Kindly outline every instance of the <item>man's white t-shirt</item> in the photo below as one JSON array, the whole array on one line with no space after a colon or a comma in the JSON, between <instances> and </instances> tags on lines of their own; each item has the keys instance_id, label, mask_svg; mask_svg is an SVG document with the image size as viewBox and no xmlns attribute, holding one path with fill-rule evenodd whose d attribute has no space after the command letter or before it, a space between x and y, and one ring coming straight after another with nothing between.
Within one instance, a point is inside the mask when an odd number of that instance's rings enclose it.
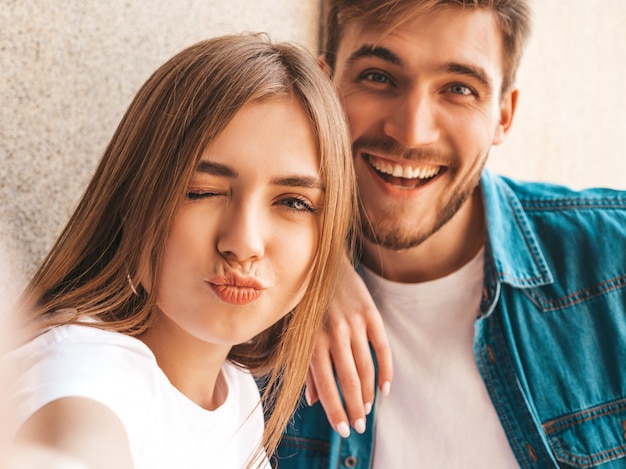
<instances>
[{"instance_id":1,"label":"man's white t-shirt","mask_svg":"<svg viewBox=\"0 0 626 469\"><path fill-rule=\"evenodd\" d=\"M9 389L14 400L12 406L18 426L44 405L60 398L74 396L90 398L107 406L119 417L126 429L136 469L170 469L243 468L261 441L264 424L259 392L251 375L229 363L223 365L222 372L228 387L227 400L214 411L205 410L190 400L174 387L159 367L151 350L142 341L126 335L78 325L71 325L54 328L9 354L9 359L18 362L18 378ZM270 467L266 457L263 466Z\"/></svg>"},{"instance_id":2,"label":"man's white t-shirt","mask_svg":"<svg viewBox=\"0 0 626 469\"><path fill-rule=\"evenodd\" d=\"M437 280L416 284L398 283L387 280L362 267L364 280L383 318L394 361L394 376L390 396L378 398L375 412L375 425L374 468L406 467L479 469L492 468L519 468L498 417L479 373L473 353L474 324L478 317L483 285L483 250L475 258L456 272Z\"/></svg>"}]
</instances>

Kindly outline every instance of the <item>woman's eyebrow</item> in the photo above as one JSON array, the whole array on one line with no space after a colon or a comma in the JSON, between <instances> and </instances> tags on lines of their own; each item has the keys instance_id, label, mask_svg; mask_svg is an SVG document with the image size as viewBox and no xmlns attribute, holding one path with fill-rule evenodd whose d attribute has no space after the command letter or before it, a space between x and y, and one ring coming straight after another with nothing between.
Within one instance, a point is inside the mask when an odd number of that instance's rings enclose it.
<instances>
[{"instance_id":1,"label":"woman's eyebrow","mask_svg":"<svg viewBox=\"0 0 626 469\"><path fill-rule=\"evenodd\" d=\"M271 184L292 187L301 187L315 189L325 190L325 186L319 177L308 175L291 175L289 176L280 176L273 179ZM240 175L232 168L226 165L206 160L201 160L198 165L197 170L198 172L221 177L225 177L233 179Z\"/></svg>"},{"instance_id":2,"label":"woman's eyebrow","mask_svg":"<svg viewBox=\"0 0 626 469\"><path fill-rule=\"evenodd\" d=\"M272 180L272 184L291 187L300 187L316 189L325 190L325 187L319 177L309 176L304 176L294 175L296 176L283 177L279 177Z\"/></svg>"},{"instance_id":3,"label":"woman's eyebrow","mask_svg":"<svg viewBox=\"0 0 626 469\"><path fill-rule=\"evenodd\" d=\"M232 178L235 178L239 175L236 171L228 166L206 160L201 160L198 165L197 170L199 172L217 176Z\"/></svg>"}]
</instances>

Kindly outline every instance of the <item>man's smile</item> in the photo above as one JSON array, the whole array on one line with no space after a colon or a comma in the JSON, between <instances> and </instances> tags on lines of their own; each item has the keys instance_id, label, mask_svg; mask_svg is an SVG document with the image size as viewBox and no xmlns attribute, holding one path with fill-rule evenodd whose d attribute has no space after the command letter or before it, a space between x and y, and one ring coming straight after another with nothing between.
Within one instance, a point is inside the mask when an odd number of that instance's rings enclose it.
<instances>
[{"instance_id":1,"label":"man's smile","mask_svg":"<svg viewBox=\"0 0 626 469\"><path fill-rule=\"evenodd\" d=\"M447 169L447 167L429 164L416 164L415 162L403 164L376 157L367 153L362 153L363 159L372 167L376 174L388 183L393 185L411 189L425 185Z\"/></svg>"}]
</instances>

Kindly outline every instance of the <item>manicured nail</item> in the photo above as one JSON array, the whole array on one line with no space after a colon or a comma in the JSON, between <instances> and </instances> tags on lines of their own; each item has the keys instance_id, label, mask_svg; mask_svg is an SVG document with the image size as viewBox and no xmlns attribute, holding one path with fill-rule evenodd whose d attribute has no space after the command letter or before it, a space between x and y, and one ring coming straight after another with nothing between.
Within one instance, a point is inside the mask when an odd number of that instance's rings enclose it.
<instances>
[{"instance_id":1,"label":"manicured nail","mask_svg":"<svg viewBox=\"0 0 626 469\"><path fill-rule=\"evenodd\" d=\"M343 438L345 438L349 437L350 433L350 429L347 423L346 422L342 422L337 425L337 429L336 430L339 435Z\"/></svg>"},{"instance_id":2,"label":"manicured nail","mask_svg":"<svg viewBox=\"0 0 626 469\"><path fill-rule=\"evenodd\" d=\"M357 433L362 434L364 433L366 428L366 424L365 420L361 418L361 419L356 420L354 423L354 429L355 429Z\"/></svg>"},{"instance_id":3,"label":"manicured nail","mask_svg":"<svg viewBox=\"0 0 626 469\"><path fill-rule=\"evenodd\" d=\"M365 414L368 415L371 413L372 407L372 403L368 403L370 402L364 404L364 406Z\"/></svg>"},{"instance_id":4,"label":"manicured nail","mask_svg":"<svg viewBox=\"0 0 626 469\"><path fill-rule=\"evenodd\" d=\"M391 384L389 381L386 381L381 388L381 391L384 396L388 396L390 392L390 388Z\"/></svg>"},{"instance_id":5,"label":"manicured nail","mask_svg":"<svg viewBox=\"0 0 626 469\"><path fill-rule=\"evenodd\" d=\"M310 406L312 405L310 393L308 387L305 387L305 399L308 406Z\"/></svg>"}]
</instances>

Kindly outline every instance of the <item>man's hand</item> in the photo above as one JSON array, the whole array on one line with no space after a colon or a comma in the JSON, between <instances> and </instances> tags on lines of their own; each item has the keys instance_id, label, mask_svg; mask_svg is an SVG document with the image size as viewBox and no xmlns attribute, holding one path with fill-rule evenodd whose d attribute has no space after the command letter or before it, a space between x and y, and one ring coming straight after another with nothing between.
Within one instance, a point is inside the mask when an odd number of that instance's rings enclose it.
<instances>
[{"instance_id":1,"label":"man's hand","mask_svg":"<svg viewBox=\"0 0 626 469\"><path fill-rule=\"evenodd\" d=\"M379 389L383 395L388 395L393 375L392 357L382 319L365 285L346 257L341 266L336 289L330 304L325 325L319 334L306 382L305 396L310 406L319 399L333 428L343 437L349 436L351 425L359 434L365 431L365 417L371 410L374 401L376 380L374 363L370 348L370 343L377 359ZM346 408L342 404L334 374L333 366L340 385Z\"/></svg>"}]
</instances>

